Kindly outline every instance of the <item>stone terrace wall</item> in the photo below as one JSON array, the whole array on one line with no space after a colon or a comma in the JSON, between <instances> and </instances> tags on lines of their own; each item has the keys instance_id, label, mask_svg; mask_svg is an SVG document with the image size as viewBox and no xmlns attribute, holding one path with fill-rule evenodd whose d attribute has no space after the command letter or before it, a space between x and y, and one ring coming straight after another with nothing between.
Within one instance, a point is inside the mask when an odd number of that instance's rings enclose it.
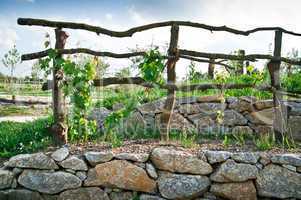
<instances>
[{"instance_id":1,"label":"stone terrace wall","mask_svg":"<svg viewBox=\"0 0 301 200\"><path fill-rule=\"evenodd\" d=\"M203 97L187 97L177 99L171 127L178 130L193 130L200 134L216 133L220 133L224 134L229 133L265 134L272 131L273 113L273 100L257 100L253 97L239 97L241 98L231 97L226 99L225 103L222 104L219 96L205 96ZM148 103L137 108L135 112L125 122L126 126L132 128L146 128L158 127L160 117L165 100L163 99ZM290 101L284 103L287 109L289 130L294 139L301 140L301 101ZM103 108L94 113L94 118L96 118L99 123L100 127L102 126L103 118L111 112ZM219 113L223 114L223 123L217 123ZM116 105L113 109L118 110L122 105Z\"/></svg>"},{"instance_id":2,"label":"stone terrace wall","mask_svg":"<svg viewBox=\"0 0 301 200\"><path fill-rule=\"evenodd\" d=\"M233 153L222 151L201 151L196 154L192 154L172 148L164 147L157 147L149 154L142 154L124 153L114 154L110 152L87 152L83 155L69 155L68 148L62 148L52 153L40 153L19 155L11 158L0 171L0 200L106 200L126 200L131 199L152 200L175 199L192 199L205 200L227 199L238 200L273 199L277 198L284 199L301 199L301 155L287 154L283 155L251 152L239 153Z\"/></svg>"}]
</instances>

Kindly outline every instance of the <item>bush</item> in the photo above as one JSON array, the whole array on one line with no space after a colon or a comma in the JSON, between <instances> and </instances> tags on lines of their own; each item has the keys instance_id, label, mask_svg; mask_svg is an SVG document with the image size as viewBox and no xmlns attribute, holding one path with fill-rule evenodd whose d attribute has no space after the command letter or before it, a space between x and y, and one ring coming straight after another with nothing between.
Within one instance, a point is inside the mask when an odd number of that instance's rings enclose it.
<instances>
[{"instance_id":1,"label":"bush","mask_svg":"<svg viewBox=\"0 0 301 200\"><path fill-rule=\"evenodd\" d=\"M43 149L52 143L52 139L48 129L53 121L54 120L50 117L46 118L35 120L37 121L23 123L13 122L0 122L0 157L9 157L17 154L24 153L30 153L35 151L39 149Z\"/></svg>"}]
</instances>

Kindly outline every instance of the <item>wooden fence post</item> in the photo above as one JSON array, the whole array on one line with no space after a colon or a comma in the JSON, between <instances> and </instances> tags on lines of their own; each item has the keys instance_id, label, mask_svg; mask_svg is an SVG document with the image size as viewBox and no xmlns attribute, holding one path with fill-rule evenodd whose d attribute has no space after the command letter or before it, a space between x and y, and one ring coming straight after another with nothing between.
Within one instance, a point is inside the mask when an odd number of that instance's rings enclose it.
<instances>
[{"instance_id":1,"label":"wooden fence post","mask_svg":"<svg viewBox=\"0 0 301 200\"><path fill-rule=\"evenodd\" d=\"M66 123L66 117L65 100L63 92L59 85L59 83L63 76L63 72L58 64L54 62L53 65L53 87L52 91L53 107L54 123L51 129L54 135L55 142L59 144L66 144L67 142L67 137L68 127ZM55 30L55 34L56 38L55 49L63 49L65 45L67 37L69 36L65 32L58 28L56 29ZM59 54L56 58L59 58L63 56Z\"/></svg>"},{"instance_id":2,"label":"wooden fence post","mask_svg":"<svg viewBox=\"0 0 301 200\"><path fill-rule=\"evenodd\" d=\"M244 72L244 62L243 60L239 60L238 62L238 66L237 66L238 68L236 70L236 74L238 75L242 75ZM240 50L242 49L238 50L238 56L242 56L241 57L245 56L245 50Z\"/></svg>"},{"instance_id":3,"label":"wooden fence post","mask_svg":"<svg viewBox=\"0 0 301 200\"><path fill-rule=\"evenodd\" d=\"M268 69L270 74L271 80L271 84L275 91L273 91L274 113L273 128L275 136L275 138L278 142L282 142L284 137L287 130L287 113L285 108L282 102L283 98L283 95L277 91L281 88L280 79L280 69L281 61L275 60L271 60L268 64ZM282 32L280 31L275 31L275 35L274 56L279 58L281 56L282 36Z\"/></svg>"},{"instance_id":4,"label":"wooden fence post","mask_svg":"<svg viewBox=\"0 0 301 200\"><path fill-rule=\"evenodd\" d=\"M174 24L171 28L171 33L170 44L168 52L169 58L167 62L167 82L173 84L177 83L176 82L176 70L175 70L177 59L178 61L178 47L177 49L178 44L179 30L179 26ZM169 140L170 123L174 107L175 102L176 92L174 89L168 89L168 93L160 120L160 129L161 139L167 141Z\"/></svg>"},{"instance_id":5,"label":"wooden fence post","mask_svg":"<svg viewBox=\"0 0 301 200\"><path fill-rule=\"evenodd\" d=\"M214 59L210 59L210 61L208 67L208 77L209 79L213 79L214 78L214 74L215 64L214 65L215 60Z\"/></svg>"}]
</instances>

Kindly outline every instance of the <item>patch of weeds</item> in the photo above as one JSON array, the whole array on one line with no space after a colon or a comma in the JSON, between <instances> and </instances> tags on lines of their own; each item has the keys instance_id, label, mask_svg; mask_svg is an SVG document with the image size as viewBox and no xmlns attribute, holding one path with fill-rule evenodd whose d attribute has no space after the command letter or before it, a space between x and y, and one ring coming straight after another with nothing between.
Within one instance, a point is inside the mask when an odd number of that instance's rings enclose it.
<instances>
[{"instance_id":1,"label":"patch of weeds","mask_svg":"<svg viewBox=\"0 0 301 200\"><path fill-rule=\"evenodd\" d=\"M173 131L170 132L170 139L174 141L178 141L184 148L192 148L196 146L197 144L197 136L196 132L185 132L187 131L182 132L173 130Z\"/></svg>"},{"instance_id":2,"label":"patch of weeds","mask_svg":"<svg viewBox=\"0 0 301 200\"><path fill-rule=\"evenodd\" d=\"M257 138L254 139L254 143L257 149L262 151L269 150L276 146L275 138L273 136L269 134L264 134L266 135L262 135Z\"/></svg>"},{"instance_id":3,"label":"patch of weeds","mask_svg":"<svg viewBox=\"0 0 301 200\"><path fill-rule=\"evenodd\" d=\"M50 133L48 129L51 125L54 120L50 117L46 118L40 119L32 122L21 123L15 122L0 122L0 157L9 157L17 154L34 152L40 149L42 149L52 144L52 138Z\"/></svg>"},{"instance_id":4,"label":"patch of weeds","mask_svg":"<svg viewBox=\"0 0 301 200\"><path fill-rule=\"evenodd\" d=\"M231 140L229 136L228 135L224 135L223 144L225 147L229 147L231 143Z\"/></svg>"}]
</instances>

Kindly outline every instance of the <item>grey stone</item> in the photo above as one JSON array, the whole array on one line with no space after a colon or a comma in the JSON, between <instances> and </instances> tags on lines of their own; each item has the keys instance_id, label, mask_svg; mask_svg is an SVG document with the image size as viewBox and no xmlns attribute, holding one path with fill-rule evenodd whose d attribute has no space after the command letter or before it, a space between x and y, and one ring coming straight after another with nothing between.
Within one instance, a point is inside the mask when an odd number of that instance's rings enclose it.
<instances>
[{"instance_id":1,"label":"grey stone","mask_svg":"<svg viewBox=\"0 0 301 200\"><path fill-rule=\"evenodd\" d=\"M146 114L153 113L153 114L160 113L162 108L163 108L163 101L165 100L158 100L148 103L142 105L137 108L142 114Z\"/></svg>"},{"instance_id":2,"label":"grey stone","mask_svg":"<svg viewBox=\"0 0 301 200\"><path fill-rule=\"evenodd\" d=\"M100 186L102 185L102 181L98 179L97 174L95 168L90 168L92 169L89 169L86 180L84 182L84 186Z\"/></svg>"},{"instance_id":3,"label":"grey stone","mask_svg":"<svg viewBox=\"0 0 301 200\"><path fill-rule=\"evenodd\" d=\"M3 200L44 200L38 192L30 191L31 190L19 189L9 189L11 190L6 190L0 191L0 199Z\"/></svg>"},{"instance_id":4,"label":"grey stone","mask_svg":"<svg viewBox=\"0 0 301 200\"><path fill-rule=\"evenodd\" d=\"M119 188L120 189L131 190L144 192L153 193L156 189L156 182L148 176L145 170L125 160L115 160L100 164L95 167L96 171L97 177L102 183L101 185L105 187Z\"/></svg>"},{"instance_id":5,"label":"grey stone","mask_svg":"<svg viewBox=\"0 0 301 200\"><path fill-rule=\"evenodd\" d=\"M74 175L68 173L62 172L53 172L37 170L24 170L18 179L18 183L26 188L43 193L50 194L55 194L60 192L64 190L77 188L81 186L81 180L77 177Z\"/></svg>"},{"instance_id":6,"label":"grey stone","mask_svg":"<svg viewBox=\"0 0 301 200\"><path fill-rule=\"evenodd\" d=\"M174 112L171 117L170 125L170 129L172 130L183 131L189 133L193 132L195 130L195 126L191 123L185 117L178 113L176 113ZM155 118L156 127L159 128L161 127L160 118L161 118L161 114L157 114Z\"/></svg>"},{"instance_id":7,"label":"grey stone","mask_svg":"<svg viewBox=\"0 0 301 200\"><path fill-rule=\"evenodd\" d=\"M222 183L212 184L210 189L210 193L211 192L217 196L231 200L257 200L256 188L255 187L252 181L246 181L248 182L238 183Z\"/></svg>"},{"instance_id":8,"label":"grey stone","mask_svg":"<svg viewBox=\"0 0 301 200\"><path fill-rule=\"evenodd\" d=\"M201 96L197 98L197 102L200 103L219 103L223 101L223 96L219 95L212 95L210 96Z\"/></svg>"},{"instance_id":9,"label":"grey stone","mask_svg":"<svg viewBox=\"0 0 301 200\"><path fill-rule=\"evenodd\" d=\"M62 200L110 200L109 196L101 189L96 187L89 187L85 188L80 188L71 190L67 190L63 192L59 195L59 199Z\"/></svg>"},{"instance_id":10,"label":"grey stone","mask_svg":"<svg viewBox=\"0 0 301 200\"><path fill-rule=\"evenodd\" d=\"M121 160L128 160L136 162L146 162L148 160L149 156L149 154L145 153L140 153L138 154L134 153L120 153L114 156L114 157Z\"/></svg>"},{"instance_id":11,"label":"grey stone","mask_svg":"<svg viewBox=\"0 0 301 200\"><path fill-rule=\"evenodd\" d=\"M213 170L210 164L207 163L202 160L198 159L198 157L183 151L179 151L174 149L169 149L160 147L158 148L153 149L151 156L151 160L157 169L159 169L172 172L184 173L197 174L203 175L210 174Z\"/></svg>"},{"instance_id":12,"label":"grey stone","mask_svg":"<svg viewBox=\"0 0 301 200\"><path fill-rule=\"evenodd\" d=\"M142 130L147 127L147 121L149 121L146 116L145 114L145 117L140 114L142 113L137 112L133 112L127 117L123 123L124 123L124 130L125 130L130 133L132 133L138 131L142 129Z\"/></svg>"},{"instance_id":13,"label":"grey stone","mask_svg":"<svg viewBox=\"0 0 301 200\"><path fill-rule=\"evenodd\" d=\"M257 163L258 160L260 156L259 153L253 152L242 152L238 153L235 153L230 157L234 160L238 162L249 163L253 164Z\"/></svg>"},{"instance_id":14,"label":"grey stone","mask_svg":"<svg viewBox=\"0 0 301 200\"><path fill-rule=\"evenodd\" d=\"M216 103L200 103L199 106L200 110L208 115L213 114L211 113L216 113L218 111L224 111L226 108L226 104Z\"/></svg>"},{"instance_id":15,"label":"grey stone","mask_svg":"<svg viewBox=\"0 0 301 200\"><path fill-rule=\"evenodd\" d=\"M259 196L266 197L279 198L283 199L288 198L297 198L297 199L301 198L301 174L296 173L289 170L280 166L274 165L275 164L271 164L267 166L262 170L261 170L257 177L256 181L256 185L257 191Z\"/></svg>"},{"instance_id":16,"label":"grey stone","mask_svg":"<svg viewBox=\"0 0 301 200\"><path fill-rule=\"evenodd\" d=\"M15 175L13 176L17 176L22 173L23 169L19 168L15 167L17 168L13 168L12 173Z\"/></svg>"},{"instance_id":17,"label":"grey stone","mask_svg":"<svg viewBox=\"0 0 301 200\"><path fill-rule=\"evenodd\" d=\"M164 200L164 199L158 196L151 195L147 194L142 194L141 196L140 194L139 200Z\"/></svg>"},{"instance_id":18,"label":"grey stone","mask_svg":"<svg viewBox=\"0 0 301 200\"><path fill-rule=\"evenodd\" d=\"M201 111L199 104L184 104L180 106L178 110L179 110L179 112L185 116L195 114L202 112Z\"/></svg>"},{"instance_id":19,"label":"grey stone","mask_svg":"<svg viewBox=\"0 0 301 200\"><path fill-rule=\"evenodd\" d=\"M90 113L89 118L91 120L96 120L98 126L100 130L104 130L104 122L106 118L111 112L111 111L104 107L98 107L100 108L96 108Z\"/></svg>"},{"instance_id":20,"label":"grey stone","mask_svg":"<svg viewBox=\"0 0 301 200\"><path fill-rule=\"evenodd\" d=\"M284 102L284 104L288 109L288 111L289 115L294 116L301 116L301 103L299 102Z\"/></svg>"},{"instance_id":21,"label":"grey stone","mask_svg":"<svg viewBox=\"0 0 301 200\"><path fill-rule=\"evenodd\" d=\"M258 173L258 170L256 166L248 164L241 163L237 163L233 160L229 159L220 166L214 173L210 175L210 179L213 181L218 182L243 182L251 179L255 179Z\"/></svg>"},{"instance_id":22,"label":"grey stone","mask_svg":"<svg viewBox=\"0 0 301 200\"><path fill-rule=\"evenodd\" d=\"M257 100L253 97L249 97L245 96L247 97L233 98L229 98L226 100L229 104L228 108L233 109L240 113L245 111L249 111L253 110L252 103L256 101Z\"/></svg>"},{"instance_id":23,"label":"grey stone","mask_svg":"<svg viewBox=\"0 0 301 200\"><path fill-rule=\"evenodd\" d=\"M292 171L296 172L297 171L297 167L290 165L283 165L281 166Z\"/></svg>"},{"instance_id":24,"label":"grey stone","mask_svg":"<svg viewBox=\"0 0 301 200\"><path fill-rule=\"evenodd\" d=\"M263 109L265 110L251 112L250 114L246 115L246 117L250 122L254 124L267 125L271 125L273 124L274 110L273 108L268 108L270 109Z\"/></svg>"},{"instance_id":25,"label":"grey stone","mask_svg":"<svg viewBox=\"0 0 301 200\"><path fill-rule=\"evenodd\" d=\"M170 199L190 199L201 195L205 193L210 185L210 181L207 176L193 175L184 175L178 174L162 173L159 178L158 181L158 186L160 194L165 198Z\"/></svg>"},{"instance_id":26,"label":"grey stone","mask_svg":"<svg viewBox=\"0 0 301 200\"><path fill-rule=\"evenodd\" d=\"M88 161L90 165L95 166L98 164L102 163L107 162L113 159L114 155L112 152L87 152L86 154L85 152L85 157Z\"/></svg>"},{"instance_id":27,"label":"grey stone","mask_svg":"<svg viewBox=\"0 0 301 200\"><path fill-rule=\"evenodd\" d=\"M257 110L261 110L271 108L275 105L274 104L273 100L259 100L261 101L256 101L254 104L254 105Z\"/></svg>"},{"instance_id":28,"label":"grey stone","mask_svg":"<svg viewBox=\"0 0 301 200\"><path fill-rule=\"evenodd\" d=\"M225 110L224 112L224 116L222 124L229 126L242 125L247 125L247 121L248 122L246 118L242 115L234 110Z\"/></svg>"},{"instance_id":29,"label":"grey stone","mask_svg":"<svg viewBox=\"0 0 301 200\"><path fill-rule=\"evenodd\" d=\"M7 170L0 170L0 189L3 189L10 188L13 182L14 176L15 175L11 172Z\"/></svg>"},{"instance_id":30,"label":"grey stone","mask_svg":"<svg viewBox=\"0 0 301 200\"><path fill-rule=\"evenodd\" d=\"M242 134L247 135L253 135L253 130L248 126L235 126L232 130L232 134L238 135Z\"/></svg>"},{"instance_id":31,"label":"grey stone","mask_svg":"<svg viewBox=\"0 0 301 200\"><path fill-rule=\"evenodd\" d=\"M205 153L210 164L212 164L226 161L232 154L232 153L225 151L206 151Z\"/></svg>"},{"instance_id":32,"label":"grey stone","mask_svg":"<svg viewBox=\"0 0 301 200\"><path fill-rule=\"evenodd\" d=\"M291 135L293 139L300 141L301 141L301 125L300 127L301 121L301 116L290 116L288 120L288 128Z\"/></svg>"},{"instance_id":33,"label":"grey stone","mask_svg":"<svg viewBox=\"0 0 301 200\"><path fill-rule=\"evenodd\" d=\"M5 163L6 166L11 167L25 168L42 169L56 169L60 168L56 165L55 161L50 158L44 154L42 153L36 153L34 154L21 154L13 157L9 159L9 161Z\"/></svg>"},{"instance_id":34,"label":"grey stone","mask_svg":"<svg viewBox=\"0 0 301 200\"><path fill-rule=\"evenodd\" d=\"M81 159L75 156L72 156L63 161L59 163L63 168L82 171L87 171L88 169L87 164Z\"/></svg>"},{"instance_id":35,"label":"grey stone","mask_svg":"<svg viewBox=\"0 0 301 200\"><path fill-rule=\"evenodd\" d=\"M134 196L132 192L112 192L111 194L110 192L110 196L109 194L111 200L129 200L133 199Z\"/></svg>"},{"instance_id":36,"label":"grey stone","mask_svg":"<svg viewBox=\"0 0 301 200\"><path fill-rule=\"evenodd\" d=\"M87 173L84 171L78 171L78 173L77 171L75 175L82 181L84 181L87 177Z\"/></svg>"},{"instance_id":37,"label":"grey stone","mask_svg":"<svg viewBox=\"0 0 301 200\"><path fill-rule=\"evenodd\" d=\"M146 163L146 171L151 178L156 179L158 178L158 175L154 166L150 163Z\"/></svg>"},{"instance_id":38,"label":"grey stone","mask_svg":"<svg viewBox=\"0 0 301 200\"><path fill-rule=\"evenodd\" d=\"M68 148L64 147L62 148L61 148L57 150L51 154L52 159L54 159L56 161L60 162L67 158L68 154L69 156L69 152Z\"/></svg>"},{"instance_id":39,"label":"grey stone","mask_svg":"<svg viewBox=\"0 0 301 200\"><path fill-rule=\"evenodd\" d=\"M290 165L298 167L301 166L301 156L296 154L276 154L271 157L271 160L273 163L282 164Z\"/></svg>"},{"instance_id":40,"label":"grey stone","mask_svg":"<svg viewBox=\"0 0 301 200\"><path fill-rule=\"evenodd\" d=\"M297 167L296 170L297 172L301 173L301 167Z\"/></svg>"},{"instance_id":41,"label":"grey stone","mask_svg":"<svg viewBox=\"0 0 301 200\"><path fill-rule=\"evenodd\" d=\"M270 154L266 153L260 153L260 157L259 162L265 166L271 163L271 158Z\"/></svg>"}]
</instances>

